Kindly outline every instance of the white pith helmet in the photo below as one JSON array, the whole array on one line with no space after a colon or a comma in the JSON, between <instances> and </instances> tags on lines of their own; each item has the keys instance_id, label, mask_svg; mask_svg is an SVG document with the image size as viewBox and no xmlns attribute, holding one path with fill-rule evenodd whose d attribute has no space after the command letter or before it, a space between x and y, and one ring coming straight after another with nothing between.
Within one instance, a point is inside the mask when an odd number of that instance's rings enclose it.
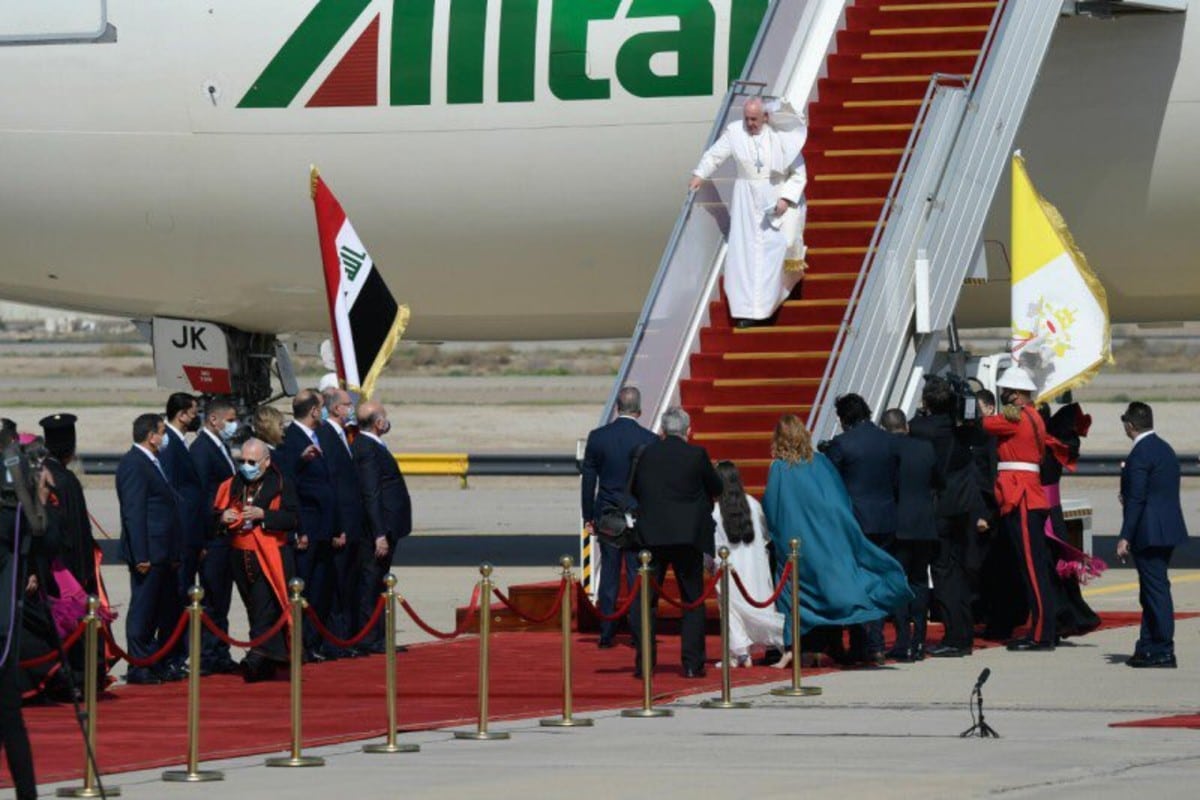
<instances>
[{"instance_id":1,"label":"white pith helmet","mask_svg":"<svg viewBox=\"0 0 1200 800\"><path fill-rule=\"evenodd\" d=\"M1036 393L1038 389L1031 376L1024 368L1014 365L1005 370L1001 375L997 381L997 387L1029 392Z\"/></svg>"}]
</instances>

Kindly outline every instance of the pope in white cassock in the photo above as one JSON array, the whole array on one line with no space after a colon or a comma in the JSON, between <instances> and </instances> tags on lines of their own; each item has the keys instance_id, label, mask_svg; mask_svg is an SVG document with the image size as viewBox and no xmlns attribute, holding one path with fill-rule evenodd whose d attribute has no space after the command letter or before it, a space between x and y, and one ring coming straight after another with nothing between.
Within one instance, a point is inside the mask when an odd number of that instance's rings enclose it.
<instances>
[{"instance_id":1,"label":"pope in white cassock","mask_svg":"<svg viewBox=\"0 0 1200 800\"><path fill-rule=\"evenodd\" d=\"M803 233L806 209L804 195L807 177L802 152L807 130L802 118L785 113L771 119L761 99L752 98L743 105L743 121L731 123L701 158L689 187L695 192L731 156L735 161L737 174L732 193L724 283L730 312L738 328L751 327L769 319L805 272Z\"/></svg>"}]
</instances>

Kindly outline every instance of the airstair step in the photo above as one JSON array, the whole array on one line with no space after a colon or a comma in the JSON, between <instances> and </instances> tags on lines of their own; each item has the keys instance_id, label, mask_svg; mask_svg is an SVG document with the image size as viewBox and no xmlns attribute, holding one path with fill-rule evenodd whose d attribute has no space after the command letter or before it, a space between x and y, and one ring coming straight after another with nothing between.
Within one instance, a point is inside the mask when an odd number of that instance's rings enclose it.
<instances>
[{"instance_id":1,"label":"airstair step","mask_svg":"<svg viewBox=\"0 0 1200 800\"><path fill-rule=\"evenodd\" d=\"M812 266L813 262L810 258L810 270L797 288L792 294L803 299L826 299L839 298L844 300L848 298L857 279L859 273L857 269L853 271L823 273L815 272ZM861 268L861 257L857 266Z\"/></svg>"},{"instance_id":2,"label":"airstair step","mask_svg":"<svg viewBox=\"0 0 1200 800\"><path fill-rule=\"evenodd\" d=\"M865 0L860 0L846 10L847 29L854 30L915 29L939 26L989 25L993 16L996 2L937 3L905 4L883 7Z\"/></svg>"},{"instance_id":3,"label":"airstair step","mask_svg":"<svg viewBox=\"0 0 1200 800\"><path fill-rule=\"evenodd\" d=\"M780 405L762 406L761 410L749 410L754 407L685 407L691 419L693 430L712 432L752 430L764 432L773 431L780 417L785 413L795 413L805 418L809 412L809 406ZM748 410L733 410L737 408Z\"/></svg>"},{"instance_id":4,"label":"airstair step","mask_svg":"<svg viewBox=\"0 0 1200 800\"><path fill-rule=\"evenodd\" d=\"M822 102L837 103L900 100L912 100L921 101L924 97L929 77L917 75L908 80L894 81L856 81L849 77L824 77L818 83L818 99Z\"/></svg>"},{"instance_id":5,"label":"airstair step","mask_svg":"<svg viewBox=\"0 0 1200 800\"><path fill-rule=\"evenodd\" d=\"M811 403L815 396L820 378L779 378L775 379L731 379L719 381L689 379L680 382L680 396L683 405L698 406L793 405Z\"/></svg>"},{"instance_id":6,"label":"airstair step","mask_svg":"<svg viewBox=\"0 0 1200 800\"><path fill-rule=\"evenodd\" d=\"M847 103L819 102L812 104L809 109L810 124L815 127L849 124L911 124L914 120L920 105L920 99L904 100L856 101L862 103L887 103L887 105L851 105Z\"/></svg>"},{"instance_id":7,"label":"airstair step","mask_svg":"<svg viewBox=\"0 0 1200 800\"><path fill-rule=\"evenodd\" d=\"M807 219L809 225L825 222L870 219L873 224L877 221L885 199L881 196L874 198L828 198L820 199L808 198Z\"/></svg>"},{"instance_id":8,"label":"airstair step","mask_svg":"<svg viewBox=\"0 0 1200 800\"><path fill-rule=\"evenodd\" d=\"M880 31L847 29L838 33L838 54L849 55L879 52L899 53L905 52L956 51L977 51L986 35L987 26L971 27L966 31L953 31L948 25L943 28L904 28ZM907 35L895 35L896 30L905 31Z\"/></svg>"},{"instance_id":9,"label":"airstair step","mask_svg":"<svg viewBox=\"0 0 1200 800\"><path fill-rule=\"evenodd\" d=\"M810 170L806 194L810 209L824 201L845 200L854 200L873 196L881 203L886 195L894 176L894 172L856 173L852 175L818 174Z\"/></svg>"},{"instance_id":10,"label":"airstair step","mask_svg":"<svg viewBox=\"0 0 1200 800\"><path fill-rule=\"evenodd\" d=\"M809 326L778 326L743 329L703 329L700 334L702 352L755 352L774 351L778 352L828 349L832 347L839 325L830 324Z\"/></svg>"},{"instance_id":11,"label":"airstair step","mask_svg":"<svg viewBox=\"0 0 1200 800\"><path fill-rule=\"evenodd\" d=\"M721 438L693 432L692 441L705 447L713 460L732 460L736 462L743 459L755 459L768 458L770 453L770 443L774 427L773 422L769 431L756 431L751 434L752 438L740 438L736 436ZM799 415L806 419L807 411ZM694 430L698 427L693 425Z\"/></svg>"},{"instance_id":12,"label":"airstair step","mask_svg":"<svg viewBox=\"0 0 1200 800\"><path fill-rule=\"evenodd\" d=\"M776 323L783 325L816 324L839 324L843 319L847 303L846 298L819 298L813 299L787 300L783 303L777 313ZM727 304L723 301L715 301L710 304L711 327L716 328L730 327L730 318Z\"/></svg>"},{"instance_id":13,"label":"airstair step","mask_svg":"<svg viewBox=\"0 0 1200 800\"><path fill-rule=\"evenodd\" d=\"M833 54L827 60L829 78L893 77L924 78L926 82L933 73L968 74L973 69L977 53L969 50L950 50L943 52L934 51L879 53L860 55Z\"/></svg>"},{"instance_id":14,"label":"airstair step","mask_svg":"<svg viewBox=\"0 0 1200 800\"><path fill-rule=\"evenodd\" d=\"M862 156L851 158L832 158L805 148L805 159L810 181L823 182L845 180L891 180L899 164L900 154Z\"/></svg>"},{"instance_id":15,"label":"airstair step","mask_svg":"<svg viewBox=\"0 0 1200 800\"><path fill-rule=\"evenodd\" d=\"M690 373L693 378L700 379L774 378L801 377L820 378L830 355L825 351L804 351L800 352L761 353L694 353L690 358Z\"/></svg>"},{"instance_id":16,"label":"airstair step","mask_svg":"<svg viewBox=\"0 0 1200 800\"><path fill-rule=\"evenodd\" d=\"M805 149L806 154L815 151L838 151L846 151L895 148L903 148L908 140L913 126L911 121L896 123L875 123L863 124L851 123L810 127L808 139Z\"/></svg>"},{"instance_id":17,"label":"airstair step","mask_svg":"<svg viewBox=\"0 0 1200 800\"><path fill-rule=\"evenodd\" d=\"M848 246L865 247L869 244L874 228L873 222L869 227L861 228L835 229L826 229L806 227L804 236L806 244L811 248L844 247Z\"/></svg>"}]
</instances>

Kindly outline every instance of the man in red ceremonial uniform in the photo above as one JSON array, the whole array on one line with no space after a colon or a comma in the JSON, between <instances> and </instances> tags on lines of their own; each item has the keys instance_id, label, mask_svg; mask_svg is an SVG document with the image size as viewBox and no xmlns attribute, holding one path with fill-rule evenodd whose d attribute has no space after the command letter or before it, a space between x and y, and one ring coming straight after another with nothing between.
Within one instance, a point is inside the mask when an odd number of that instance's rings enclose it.
<instances>
[{"instance_id":1,"label":"man in red ceremonial uniform","mask_svg":"<svg viewBox=\"0 0 1200 800\"><path fill-rule=\"evenodd\" d=\"M271 629L288 607L287 577L281 550L287 540L287 534L297 527L296 496L279 469L271 465L269 450L261 440L251 438L242 445L238 473L220 485L214 504L214 512L217 516L217 529L230 537L230 554L234 580L249 616L251 639L256 639ZM253 682L271 679L279 665L287 663L287 650L282 630L249 651L241 666L244 680Z\"/></svg>"},{"instance_id":2,"label":"man in red ceremonial uniform","mask_svg":"<svg viewBox=\"0 0 1200 800\"><path fill-rule=\"evenodd\" d=\"M1048 571L1049 565L1044 532L1049 505L1040 480L1040 464L1048 439L1044 424L1033 403L1037 387L1028 372L1014 365L1004 372L997 382L1003 406L1000 413L983 418L983 429L997 439L998 465L995 493L1000 510L1000 528L1014 543L1030 609L1030 631L1027 637L1008 642L1007 649L1017 651L1054 650L1056 642L1055 613Z\"/></svg>"}]
</instances>

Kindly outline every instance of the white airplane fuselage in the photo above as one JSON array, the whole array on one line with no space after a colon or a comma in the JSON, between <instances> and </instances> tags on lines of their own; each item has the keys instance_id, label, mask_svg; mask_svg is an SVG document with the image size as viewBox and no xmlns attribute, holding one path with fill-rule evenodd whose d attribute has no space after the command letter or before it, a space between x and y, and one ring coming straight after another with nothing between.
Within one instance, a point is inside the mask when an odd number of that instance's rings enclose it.
<instances>
[{"instance_id":1,"label":"white airplane fuselage","mask_svg":"<svg viewBox=\"0 0 1200 800\"><path fill-rule=\"evenodd\" d=\"M338 197L395 295L414 311L408 336L420 339L512 339L621 337L631 330L722 97L766 5L762 0L684 0L684 16L639 17L640 0L454 0L238 0L110 0L107 11L115 42L0 45L0 177L0 298L135 317L166 316L208 320L258 332L321 332L329 325L308 185L309 164L315 164ZM1193 268L1200 211L1200 164L1192 138L1200 126L1200 21L1193 15L1153 13L1105 21L1063 17L1018 140L1039 190L1059 208L1108 289L1113 321L1148 322L1200 318L1200 273ZM965 292L958 324L1006 324L1008 287L997 247L988 249L994 285ZM1007 190L998 193L988 238L1007 241Z\"/></svg>"}]
</instances>

